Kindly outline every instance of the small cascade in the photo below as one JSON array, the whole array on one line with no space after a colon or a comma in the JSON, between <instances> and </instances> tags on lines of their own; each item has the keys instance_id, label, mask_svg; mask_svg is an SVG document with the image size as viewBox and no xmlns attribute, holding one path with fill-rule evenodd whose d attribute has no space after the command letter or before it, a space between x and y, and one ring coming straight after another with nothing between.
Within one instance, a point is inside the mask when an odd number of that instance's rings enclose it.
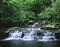
<instances>
[{"instance_id":1,"label":"small cascade","mask_svg":"<svg viewBox=\"0 0 60 47\"><path fill-rule=\"evenodd\" d=\"M44 31L42 38L41 37L40 41L49 41L56 40L55 35L54 33L47 31L45 33Z\"/></svg>"},{"instance_id":2,"label":"small cascade","mask_svg":"<svg viewBox=\"0 0 60 47\"><path fill-rule=\"evenodd\" d=\"M21 38L22 32L19 32L18 30L13 33L9 33L9 36L12 38Z\"/></svg>"},{"instance_id":3,"label":"small cascade","mask_svg":"<svg viewBox=\"0 0 60 47\"><path fill-rule=\"evenodd\" d=\"M16 29L12 32L13 31L10 31L8 36L10 36L3 40L15 40L13 39L18 40L18 39L21 40L32 40L45 41L49 41L56 40L55 35L53 32L48 32L50 31L41 30L40 28L36 28L34 27L40 23L37 23L37 22L33 24L31 28L24 28Z\"/></svg>"},{"instance_id":4,"label":"small cascade","mask_svg":"<svg viewBox=\"0 0 60 47\"><path fill-rule=\"evenodd\" d=\"M27 34L27 35L23 37L23 40L34 40L38 38L37 33L37 29L39 32L40 28L31 28L31 32Z\"/></svg>"},{"instance_id":5,"label":"small cascade","mask_svg":"<svg viewBox=\"0 0 60 47\"><path fill-rule=\"evenodd\" d=\"M42 33L39 29L38 31L38 28L30 28L28 29L27 27L26 31L24 30L25 31L21 31L15 30L17 31L11 32L9 33L9 37L3 40L24 40L28 41L31 40L44 41L49 41L58 40L55 38L55 34L53 32L45 31L42 30ZM24 28L23 27L23 29L24 29Z\"/></svg>"},{"instance_id":6,"label":"small cascade","mask_svg":"<svg viewBox=\"0 0 60 47\"><path fill-rule=\"evenodd\" d=\"M33 24L32 27L34 27L40 24L37 22Z\"/></svg>"},{"instance_id":7,"label":"small cascade","mask_svg":"<svg viewBox=\"0 0 60 47\"><path fill-rule=\"evenodd\" d=\"M17 29L15 32L11 32L9 33L9 37L4 40L12 40L17 39L21 39L22 33L23 32L19 32Z\"/></svg>"}]
</instances>

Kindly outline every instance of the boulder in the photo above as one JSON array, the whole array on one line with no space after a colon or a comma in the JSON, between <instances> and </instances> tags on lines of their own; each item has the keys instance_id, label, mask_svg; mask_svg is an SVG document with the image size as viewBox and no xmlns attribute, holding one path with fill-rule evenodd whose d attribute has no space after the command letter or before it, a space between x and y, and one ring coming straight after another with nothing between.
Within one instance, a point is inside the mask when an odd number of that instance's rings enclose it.
<instances>
[{"instance_id":1,"label":"boulder","mask_svg":"<svg viewBox=\"0 0 60 47\"><path fill-rule=\"evenodd\" d=\"M8 33L0 33L0 40L5 38L8 37Z\"/></svg>"},{"instance_id":2,"label":"boulder","mask_svg":"<svg viewBox=\"0 0 60 47\"><path fill-rule=\"evenodd\" d=\"M55 33L55 35L56 39L60 39L60 31L59 33Z\"/></svg>"}]
</instances>

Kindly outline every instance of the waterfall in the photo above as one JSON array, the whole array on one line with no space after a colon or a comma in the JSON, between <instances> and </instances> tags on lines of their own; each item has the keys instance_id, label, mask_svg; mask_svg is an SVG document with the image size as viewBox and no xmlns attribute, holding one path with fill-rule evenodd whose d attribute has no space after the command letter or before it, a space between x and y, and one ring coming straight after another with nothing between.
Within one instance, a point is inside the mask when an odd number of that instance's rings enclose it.
<instances>
[{"instance_id":1,"label":"waterfall","mask_svg":"<svg viewBox=\"0 0 60 47\"><path fill-rule=\"evenodd\" d=\"M27 35L23 37L23 40L34 40L38 38L37 33L37 29L39 32L40 28L31 28L30 27L31 31L30 33L27 33Z\"/></svg>"},{"instance_id":2,"label":"waterfall","mask_svg":"<svg viewBox=\"0 0 60 47\"><path fill-rule=\"evenodd\" d=\"M39 28L33 28L37 25L39 24L37 22L33 24L31 28L23 28L17 29L10 31L9 30L9 34L7 38L3 40L15 40L13 39L18 40L18 39L21 40L34 40L43 41L47 41L56 40L55 35L53 32L49 32L49 31L42 30Z\"/></svg>"},{"instance_id":3,"label":"waterfall","mask_svg":"<svg viewBox=\"0 0 60 47\"><path fill-rule=\"evenodd\" d=\"M15 32L9 32L9 36L5 39L3 40L22 40L27 41L31 40L44 41L49 41L58 40L55 38L55 34L53 32L45 31L44 30L40 31L40 28L23 28L22 27L23 31L19 30L21 31L17 30L13 31Z\"/></svg>"},{"instance_id":4,"label":"waterfall","mask_svg":"<svg viewBox=\"0 0 60 47\"><path fill-rule=\"evenodd\" d=\"M22 34L22 32L19 32L18 30L13 33L9 33L9 36L12 38L21 38Z\"/></svg>"},{"instance_id":5,"label":"waterfall","mask_svg":"<svg viewBox=\"0 0 60 47\"><path fill-rule=\"evenodd\" d=\"M9 33L9 37L8 37L4 40L15 40L13 39L17 40L15 39L21 39L22 34L23 33L18 31L18 30L13 31L15 32L11 32Z\"/></svg>"},{"instance_id":6,"label":"waterfall","mask_svg":"<svg viewBox=\"0 0 60 47\"><path fill-rule=\"evenodd\" d=\"M54 33L47 31L43 33L42 39L39 40L41 41L49 41L56 40L55 35Z\"/></svg>"}]
</instances>

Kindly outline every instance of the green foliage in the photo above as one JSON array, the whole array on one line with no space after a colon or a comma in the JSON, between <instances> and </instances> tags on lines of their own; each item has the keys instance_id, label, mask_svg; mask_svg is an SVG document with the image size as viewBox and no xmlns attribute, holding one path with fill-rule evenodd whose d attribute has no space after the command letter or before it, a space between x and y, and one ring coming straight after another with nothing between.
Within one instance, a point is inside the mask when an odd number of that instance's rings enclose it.
<instances>
[{"instance_id":1,"label":"green foliage","mask_svg":"<svg viewBox=\"0 0 60 47\"><path fill-rule=\"evenodd\" d=\"M34 17L35 13L30 11L21 11L20 13L17 14L20 14L18 15L19 16L18 18L21 22L26 22L30 20L34 20L36 18ZM20 15L20 16L19 15ZM20 18L19 18L20 17Z\"/></svg>"},{"instance_id":2,"label":"green foliage","mask_svg":"<svg viewBox=\"0 0 60 47\"><path fill-rule=\"evenodd\" d=\"M53 7L55 11L55 17L57 17L53 19L57 19L54 21L60 22L60 0L56 0L56 1Z\"/></svg>"},{"instance_id":3,"label":"green foliage","mask_svg":"<svg viewBox=\"0 0 60 47\"><path fill-rule=\"evenodd\" d=\"M45 9L45 11L39 14L38 15L42 18L51 19L49 18L53 19L56 19L58 17L56 16L57 14L54 8L49 7Z\"/></svg>"},{"instance_id":4,"label":"green foliage","mask_svg":"<svg viewBox=\"0 0 60 47\"><path fill-rule=\"evenodd\" d=\"M18 13L13 15L15 16L11 16L6 18L6 17L0 19L3 21L9 22L7 21L14 22L23 22L21 23L26 22L30 20L34 20L36 18L34 17L35 13L34 12L26 11L19 11L21 12L16 12Z\"/></svg>"},{"instance_id":5,"label":"green foliage","mask_svg":"<svg viewBox=\"0 0 60 47\"><path fill-rule=\"evenodd\" d=\"M45 11L39 14L38 13L39 19L43 19L53 22L59 22L60 20L60 11L57 11L60 9L56 9L55 7L49 7L45 9Z\"/></svg>"},{"instance_id":6,"label":"green foliage","mask_svg":"<svg viewBox=\"0 0 60 47\"><path fill-rule=\"evenodd\" d=\"M49 7L50 8L46 8L45 11L39 14L38 15L40 19L49 19L53 13L53 9Z\"/></svg>"},{"instance_id":7,"label":"green foliage","mask_svg":"<svg viewBox=\"0 0 60 47\"><path fill-rule=\"evenodd\" d=\"M0 17L1 15L0 21L7 22L21 22L22 23L30 21L31 20L36 21L40 20L39 21L42 19L46 19L52 21L52 20L55 21L59 20L60 18L60 4L59 0L55 0L57 1L55 3L53 7L52 5L52 1L50 0L1 0L0 3L1 1L0 5L1 3L0 8ZM53 19L54 19L55 20L53 20Z\"/></svg>"},{"instance_id":8,"label":"green foliage","mask_svg":"<svg viewBox=\"0 0 60 47\"><path fill-rule=\"evenodd\" d=\"M44 11L44 9L48 7L49 5L50 7L52 2L49 0L37 0L32 4L31 9L31 11L35 12L37 14L42 13L40 12ZM33 10L33 8L34 8L34 9Z\"/></svg>"},{"instance_id":9,"label":"green foliage","mask_svg":"<svg viewBox=\"0 0 60 47\"><path fill-rule=\"evenodd\" d=\"M60 19L60 0L56 0L56 1L53 7L57 15L57 17L59 17Z\"/></svg>"}]
</instances>

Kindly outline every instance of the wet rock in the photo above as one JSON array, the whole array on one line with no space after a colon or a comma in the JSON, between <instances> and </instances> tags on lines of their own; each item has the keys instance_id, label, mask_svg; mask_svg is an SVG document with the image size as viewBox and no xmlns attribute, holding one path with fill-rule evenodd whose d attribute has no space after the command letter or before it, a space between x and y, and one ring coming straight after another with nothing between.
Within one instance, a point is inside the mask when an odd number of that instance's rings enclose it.
<instances>
[{"instance_id":1,"label":"wet rock","mask_svg":"<svg viewBox=\"0 0 60 47\"><path fill-rule=\"evenodd\" d=\"M60 39L60 31L59 33L55 33L55 35L56 39Z\"/></svg>"},{"instance_id":2,"label":"wet rock","mask_svg":"<svg viewBox=\"0 0 60 47\"><path fill-rule=\"evenodd\" d=\"M8 31L4 31L7 33L11 31L14 31L19 29L19 27L12 27L8 29L6 30Z\"/></svg>"},{"instance_id":3,"label":"wet rock","mask_svg":"<svg viewBox=\"0 0 60 47\"><path fill-rule=\"evenodd\" d=\"M32 25L34 24L34 21L29 21L29 24Z\"/></svg>"},{"instance_id":4,"label":"wet rock","mask_svg":"<svg viewBox=\"0 0 60 47\"><path fill-rule=\"evenodd\" d=\"M0 40L5 38L8 37L8 33L0 33Z\"/></svg>"}]
</instances>

